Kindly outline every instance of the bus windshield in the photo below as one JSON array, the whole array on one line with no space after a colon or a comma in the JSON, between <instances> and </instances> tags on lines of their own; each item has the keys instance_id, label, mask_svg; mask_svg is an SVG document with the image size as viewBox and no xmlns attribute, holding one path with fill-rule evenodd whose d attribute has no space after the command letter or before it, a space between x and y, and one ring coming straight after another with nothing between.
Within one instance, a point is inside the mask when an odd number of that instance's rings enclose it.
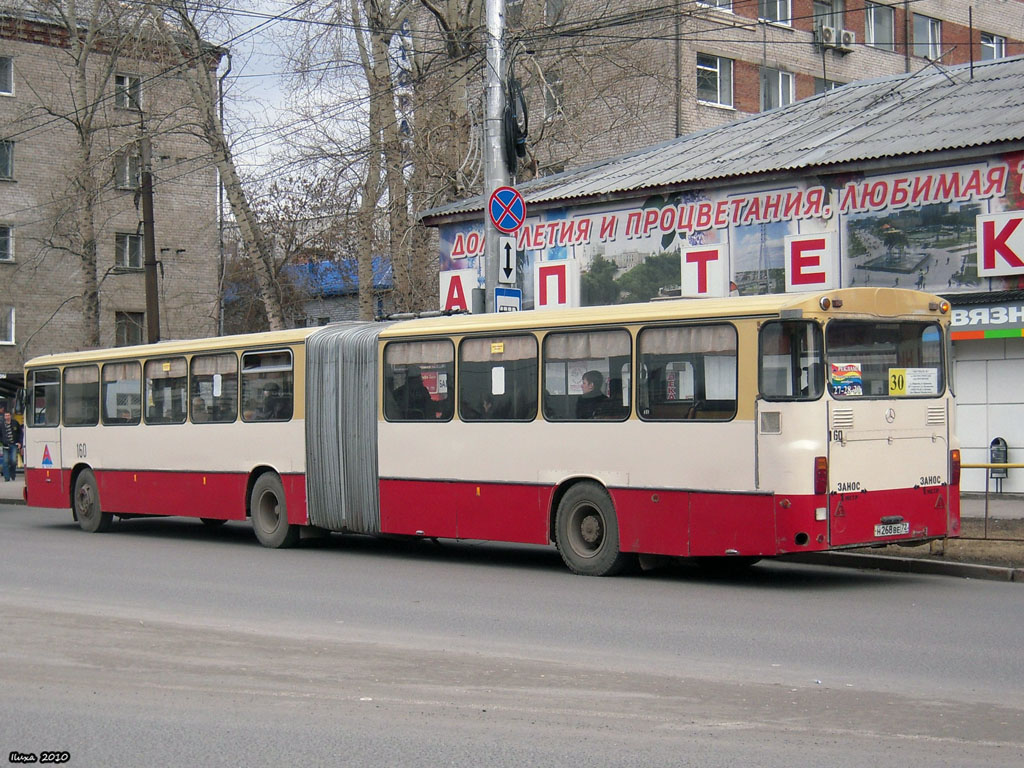
<instances>
[{"instance_id":1,"label":"bus windshield","mask_svg":"<svg viewBox=\"0 0 1024 768\"><path fill-rule=\"evenodd\" d=\"M928 322L888 322L833 320L826 326L827 381L829 392L836 398L934 397L944 391L942 334L939 324Z\"/></svg>"}]
</instances>

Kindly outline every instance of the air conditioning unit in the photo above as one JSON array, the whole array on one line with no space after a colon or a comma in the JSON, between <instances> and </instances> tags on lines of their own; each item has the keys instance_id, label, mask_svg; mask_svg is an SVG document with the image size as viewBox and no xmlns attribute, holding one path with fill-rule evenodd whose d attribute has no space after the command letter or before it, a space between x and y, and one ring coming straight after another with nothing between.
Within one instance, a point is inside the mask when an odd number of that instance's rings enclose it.
<instances>
[{"instance_id":1,"label":"air conditioning unit","mask_svg":"<svg viewBox=\"0 0 1024 768\"><path fill-rule=\"evenodd\" d=\"M856 41L856 36L853 30L842 29L840 33L838 45L839 48L845 51L852 51Z\"/></svg>"},{"instance_id":2,"label":"air conditioning unit","mask_svg":"<svg viewBox=\"0 0 1024 768\"><path fill-rule=\"evenodd\" d=\"M838 40L838 30L834 27L822 25L817 27L817 35L819 44L825 47L836 47Z\"/></svg>"}]
</instances>

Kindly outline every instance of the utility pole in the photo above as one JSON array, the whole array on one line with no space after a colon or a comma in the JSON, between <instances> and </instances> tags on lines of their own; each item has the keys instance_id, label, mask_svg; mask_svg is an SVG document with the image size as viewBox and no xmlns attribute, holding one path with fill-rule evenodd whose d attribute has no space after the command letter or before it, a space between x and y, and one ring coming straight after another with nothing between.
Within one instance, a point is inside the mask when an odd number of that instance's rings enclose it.
<instances>
[{"instance_id":1,"label":"utility pole","mask_svg":"<svg viewBox=\"0 0 1024 768\"><path fill-rule=\"evenodd\" d=\"M509 184L509 174L505 162L503 121L505 104L504 83L505 66L504 43L504 26L505 0L486 0L487 51L486 56L484 143L485 150L484 159L485 190L484 220L485 246L484 262L485 278L485 311L493 313L498 274L500 267L499 232L490 221L487 202L495 190Z\"/></svg>"},{"instance_id":2,"label":"utility pole","mask_svg":"<svg viewBox=\"0 0 1024 768\"><path fill-rule=\"evenodd\" d=\"M144 121L141 125L142 133L140 140L141 168L141 192L146 303L147 331L148 344L160 341L160 327L157 280L157 265L155 247L153 197L150 140L145 132Z\"/></svg>"}]
</instances>

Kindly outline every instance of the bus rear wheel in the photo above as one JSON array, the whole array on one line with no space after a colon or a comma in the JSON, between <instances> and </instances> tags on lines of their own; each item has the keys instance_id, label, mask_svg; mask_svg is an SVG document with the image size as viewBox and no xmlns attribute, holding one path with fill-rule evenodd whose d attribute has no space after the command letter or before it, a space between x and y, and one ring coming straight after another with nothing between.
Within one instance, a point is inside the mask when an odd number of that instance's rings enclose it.
<instances>
[{"instance_id":1,"label":"bus rear wheel","mask_svg":"<svg viewBox=\"0 0 1024 768\"><path fill-rule=\"evenodd\" d=\"M102 512L101 507L99 493L94 474L91 470L83 470L76 479L73 500L75 516L82 530L92 533L107 532L111 526L113 514Z\"/></svg>"},{"instance_id":2,"label":"bus rear wheel","mask_svg":"<svg viewBox=\"0 0 1024 768\"><path fill-rule=\"evenodd\" d=\"M300 526L288 524L286 502L282 484L278 475L269 472L260 476L254 484L250 498L250 511L253 528L260 543L269 548L284 548L294 546L300 538Z\"/></svg>"},{"instance_id":3,"label":"bus rear wheel","mask_svg":"<svg viewBox=\"0 0 1024 768\"><path fill-rule=\"evenodd\" d=\"M621 552L619 548L619 532L614 507L606 490L595 483L585 482L573 486L564 496L558 506L556 517L556 543L563 560L571 571L580 575L607 576L622 572L635 559L632 554Z\"/></svg>"}]
</instances>

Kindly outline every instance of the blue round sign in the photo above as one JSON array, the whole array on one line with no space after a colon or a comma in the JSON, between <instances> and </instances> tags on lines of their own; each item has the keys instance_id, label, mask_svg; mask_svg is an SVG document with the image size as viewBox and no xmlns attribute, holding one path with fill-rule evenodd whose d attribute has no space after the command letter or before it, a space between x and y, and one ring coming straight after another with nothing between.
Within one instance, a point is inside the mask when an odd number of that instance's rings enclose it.
<instances>
[{"instance_id":1,"label":"blue round sign","mask_svg":"<svg viewBox=\"0 0 1024 768\"><path fill-rule=\"evenodd\" d=\"M526 209L525 202L520 192L514 188L505 186L495 190L490 197L488 209L492 224L502 233L511 234L518 230L525 219Z\"/></svg>"}]
</instances>

